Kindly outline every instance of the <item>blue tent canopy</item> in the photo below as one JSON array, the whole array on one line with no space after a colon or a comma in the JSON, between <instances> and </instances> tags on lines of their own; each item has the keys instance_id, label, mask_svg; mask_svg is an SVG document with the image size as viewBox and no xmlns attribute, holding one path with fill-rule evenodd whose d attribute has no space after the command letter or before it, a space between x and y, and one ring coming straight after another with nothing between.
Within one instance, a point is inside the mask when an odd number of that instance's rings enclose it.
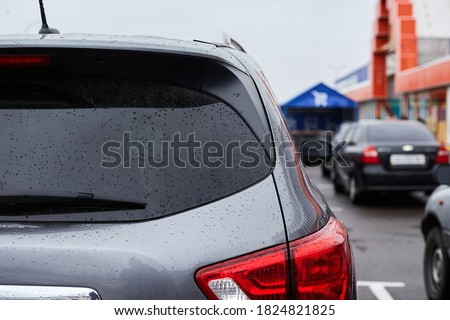
<instances>
[{"instance_id":1,"label":"blue tent canopy","mask_svg":"<svg viewBox=\"0 0 450 320\"><path fill-rule=\"evenodd\" d=\"M291 131L306 131L329 130L335 130L343 121L348 120L352 121L357 119L358 110L357 103L346 97L322 83L320 83L281 106L282 111L286 119L288 126Z\"/></svg>"},{"instance_id":2,"label":"blue tent canopy","mask_svg":"<svg viewBox=\"0 0 450 320\"><path fill-rule=\"evenodd\" d=\"M322 83L320 83L313 87L289 101L282 105L281 108L285 111L286 109L299 108L316 108L320 109L343 108L354 108L358 105L354 101L346 97Z\"/></svg>"}]
</instances>

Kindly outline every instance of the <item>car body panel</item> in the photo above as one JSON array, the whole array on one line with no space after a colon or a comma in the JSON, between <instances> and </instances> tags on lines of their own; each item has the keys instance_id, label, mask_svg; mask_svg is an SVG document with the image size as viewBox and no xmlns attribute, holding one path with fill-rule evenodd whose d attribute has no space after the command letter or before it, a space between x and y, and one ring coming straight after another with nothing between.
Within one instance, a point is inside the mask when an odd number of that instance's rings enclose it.
<instances>
[{"instance_id":1,"label":"car body panel","mask_svg":"<svg viewBox=\"0 0 450 320\"><path fill-rule=\"evenodd\" d=\"M34 224L0 223L0 284L7 285L81 287L92 288L98 292L102 299L205 299L194 280L195 271L203 266L282 243L286 241L282 217L272 175L263 181L233 196L183 213L152 221L132 223L89 224L75 223L42 223Z\"/></svg>"},{"instance_id":2,"label":"car body panel","mask_svg":"<svg viewBox=\"0 0 450 320\"><path fill-rule=\"evenodd\" d=\"M277 160L273 173L277 186L277 190L283 212L288 241L296 240L316 231L323 227L333 213L322 195L313 185L305 173L305 169L302 165L289 131L273 93L261 69L254 60L245 54L239 51L233 50L233 54L246 66L249 73L253 78L263 100L266 106L267 116L271 126Z\"/></svg>"},{"instance_id":3,"label":"car body panel","mask_svg":"<svg viewBox=\"0 0 450 320\"><path fill-rule=\"evenodd\" d=\"M362 174L360 177L363 183L361 185L365 187L364 190L371 191L385 191L394 190L415 191L433 190L436 188L436 184L433 179L433 173L436 167L435 165L432 169L422 170L418 170L412 175L410 170L386 170L383 165L369 165L362 168Z\"/></svg>"},{"instance_id":4,"label":"car body panel","mask_svg":"<svg viewBox=\"0 0 450 320\"><path fill-rule=\"evenodd\" d=\"M444 242L446 245L450 256L450 187L442 185L435 190L428 200L425 210L425 216L423 220L424 221L431 216L437 220L441 228Z\"/></svg>"}]
</instances>

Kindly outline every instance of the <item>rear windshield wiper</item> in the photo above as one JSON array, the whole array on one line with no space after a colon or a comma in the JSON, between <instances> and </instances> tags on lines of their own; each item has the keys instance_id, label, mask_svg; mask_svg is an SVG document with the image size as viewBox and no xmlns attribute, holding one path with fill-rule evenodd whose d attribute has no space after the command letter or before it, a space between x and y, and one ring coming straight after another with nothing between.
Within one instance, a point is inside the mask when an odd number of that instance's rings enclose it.
<instances>
[{"instance_id":1,"label":"rear windshield wiper","mask_svg":"<svg viewBox=\"0 0 450 320\"><path fill-rule=\"evenodd\" d=\"M121 210L137 210L146 208L146 203L138 201L105 196L92 194L93 193L73 192L45 191L9 191L7 192L0 192L0 215L17 215L24 214L28 215L39 214L64 213L91 212Z\"/></svg>"}]
</instances>

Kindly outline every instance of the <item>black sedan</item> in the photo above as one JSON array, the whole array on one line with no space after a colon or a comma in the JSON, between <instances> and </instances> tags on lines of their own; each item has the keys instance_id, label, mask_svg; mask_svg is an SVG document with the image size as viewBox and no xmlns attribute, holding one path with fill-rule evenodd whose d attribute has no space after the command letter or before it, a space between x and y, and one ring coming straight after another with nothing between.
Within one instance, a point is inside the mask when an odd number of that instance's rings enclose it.
<instances>
[{"instance_id":1,"label":"black sedan","mask_svg":"<svg viewBox=\"0 0 450 320\"><path fill-rule=\"evenodd\" d=\"M344 138L347 142L346 146L333 154L333 161L338 161L333 165L332 178L336 192L348 192L350 200L355 204L360 202L367 193L378 191L424 191L430 194L436 187L433 177L433 172L439 164L449 164L449 155L444 146L439 143L428 129L422 123L415 121L387 120L361 120L353 126Z\"/></svg>"}]
</instances>

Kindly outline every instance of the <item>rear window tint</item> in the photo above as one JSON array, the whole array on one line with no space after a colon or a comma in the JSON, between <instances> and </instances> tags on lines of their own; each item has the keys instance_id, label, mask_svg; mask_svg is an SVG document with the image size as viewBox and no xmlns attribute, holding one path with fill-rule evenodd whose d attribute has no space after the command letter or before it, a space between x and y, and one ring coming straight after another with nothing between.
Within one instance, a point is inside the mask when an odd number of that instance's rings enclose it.
<instances>
[{"instance_id":1,"label":"rear window tint","mask_svg":"<svg viewBox=\"0 0 450 320\"><path fill-rule=\"evenodd\" d=\"M141 80L85 76L71 77L54 77L41 85L11 84L0 95L0 192L10 192L16 190L81 192L146 202L146 210L133 210L125 213L109 212L97 212L92 220L128 220L156 218L186 210L221 198L239 191L259 181L269 174L271 167L266 154L249 127L231 107L214 98L195 91L166 84Z\"/></svg>"},{"instance_id":2,"label":"rear window tint","mask_svg":"<svg viewBox=\"0 0 450 320\"><path fill-rule=\"evenodd\" d=\"M409 124L395 123L386 125L387 124L379 125L380 126L373 125L368 127L368 135L367 137L369 142L430 142L435 141L434 137L431 133L425 126L418 124Z\"/></svg>"}]
</instances>

